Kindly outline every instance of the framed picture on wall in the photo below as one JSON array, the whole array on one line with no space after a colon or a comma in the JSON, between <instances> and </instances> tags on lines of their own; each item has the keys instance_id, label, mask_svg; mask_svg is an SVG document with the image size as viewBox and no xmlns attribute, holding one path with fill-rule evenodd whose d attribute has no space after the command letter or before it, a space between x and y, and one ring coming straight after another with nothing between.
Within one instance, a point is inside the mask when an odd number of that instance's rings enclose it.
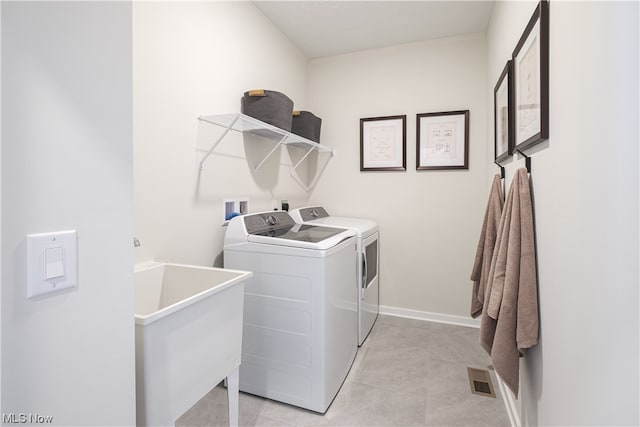
<instances>
[{"instance_id":1,"label":"framed picture on wall","mask_svg":"<svg viewBox=\"0 0 640 427\"><path fill-rule=\"evenodd\" d=\"M513 77L512 66L513 62L510 59L506 64L502 72L494 89L494 144L495 162L501 162L513 154L514 142L513 133Z\"/></svg>"},{"instance_id":2,"label":"framed picture on wall","mask_svg":"<svg viewBox=\"0 0 640 427\"><path fill-rule=\"evenodd\" d=\"M514 100L515 104L514 115L515 139L515 150L520 151L526 149L548 138L549 104L549 21L548 1L541 0L535 10L512 55L514 76Z\"/></svg>"},{"instance_id":3,"label":"framed picture on wall","mask_svg":"<svg viewBox=\"0 0 640 427\"><path fill-rule=\"evenodd\" d=\"M406 171L406 115L366 118L360 119L360 171Z\"/></svg>"},{"instance_id":4,"label":"framed picture on wall","mask_svg":"<svg viewBox=\"0 0 640 427\"><path fill-rule=\"evenodd\" d=\"M417 114L417 132L416 170L461 169L468 169L469 121L469 110Z\"/></svg>"}]
</instances>

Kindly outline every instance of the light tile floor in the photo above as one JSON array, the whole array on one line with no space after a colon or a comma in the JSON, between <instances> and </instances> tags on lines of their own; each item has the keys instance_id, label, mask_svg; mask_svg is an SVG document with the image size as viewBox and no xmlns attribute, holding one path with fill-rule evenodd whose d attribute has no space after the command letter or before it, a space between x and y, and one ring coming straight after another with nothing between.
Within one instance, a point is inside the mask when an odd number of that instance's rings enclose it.
<instances>
[{"instance_id":1,"label":"light tile floor","mask_svg":"<svg viewBox=\"0 0 640 427\"><path fill-rule=\"evenodd\" d=\"M245 426L458 426L509 426L509 421L490 359L478 344L478 329L380 315L368 339L360 349L348 376L327 412L323 415L252 395L240 393L240 425ZM218 385L176 421L176 426L228 426L226 389ZM471 394L466 367L489 369L497 398Z\"/></svg>"}]
</instances>

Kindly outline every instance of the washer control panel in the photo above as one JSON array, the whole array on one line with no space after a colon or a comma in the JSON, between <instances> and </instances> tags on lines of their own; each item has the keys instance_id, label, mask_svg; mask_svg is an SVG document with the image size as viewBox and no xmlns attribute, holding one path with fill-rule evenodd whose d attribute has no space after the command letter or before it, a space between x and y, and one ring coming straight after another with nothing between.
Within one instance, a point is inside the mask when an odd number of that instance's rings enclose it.
<instances>
[{"instance_id":1,"label":"washer control panel","mask_svg":"<svg viewBox=\"0 0 640 427\"><path fill-rule=\"evenodd\" d=\"M261 213L244 216L245 226L249 234L255 234L270 230L294 226L295 222L287 212L283 211L275 211L273 212Z\"/></svg>"}]
</instances>

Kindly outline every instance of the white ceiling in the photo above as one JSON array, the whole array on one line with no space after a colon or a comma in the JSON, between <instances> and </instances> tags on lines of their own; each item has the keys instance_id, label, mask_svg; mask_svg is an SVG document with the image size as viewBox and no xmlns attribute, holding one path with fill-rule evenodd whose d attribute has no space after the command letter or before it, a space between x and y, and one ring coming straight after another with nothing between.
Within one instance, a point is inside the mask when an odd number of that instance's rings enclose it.
<instances>
[{"instance_id":1,"label":"white ceiling","mask_svg":"<svg viewBox=\"0 0 640 427\"><path fill-rule=\"evenodd\" d=\"M456 0L442 1L339 1L310 1L253 1L257 8L277 27L310 58L314 58L431 39L486 31L494 1L460 1Z\"/></svg>"}]
</instances>

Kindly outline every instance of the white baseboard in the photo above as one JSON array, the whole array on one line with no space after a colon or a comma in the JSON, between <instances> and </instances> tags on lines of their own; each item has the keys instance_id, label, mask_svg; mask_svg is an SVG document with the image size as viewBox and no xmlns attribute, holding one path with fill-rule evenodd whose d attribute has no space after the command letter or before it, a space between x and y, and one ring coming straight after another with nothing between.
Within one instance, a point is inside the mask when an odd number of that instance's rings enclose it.
<instances>
[{"instance_id":1,"label":"white baseboard","mask_svg":"<svg viewBox=\"0 0 640 427\"><path fill-rule=\"evenodd\" d=\"M511 427L521 427L521 422L516 403L515 398L513 394L504 383L500 376L496 373L497 382L502 396L510 423Z\"/></svg>"},{"instance_id":2,"label":"white baseboard","mask_svg":"<svg viewBox=\"0 0 640 427\"><path fill-rule=\"evenodd\" d=\"M395 307L385 306L380 306L379 309L380 314L415 319L462 326L479 328L480 324L479 319L474 319L467 317L420 311Z\"/></svg>"}]
</instances>

